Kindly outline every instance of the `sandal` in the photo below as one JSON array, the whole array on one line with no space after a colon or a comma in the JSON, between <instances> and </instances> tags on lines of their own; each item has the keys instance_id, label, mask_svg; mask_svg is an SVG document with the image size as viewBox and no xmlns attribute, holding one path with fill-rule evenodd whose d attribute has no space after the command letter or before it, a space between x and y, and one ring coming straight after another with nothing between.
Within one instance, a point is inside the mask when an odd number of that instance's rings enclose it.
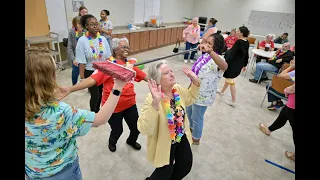
<instances>
[{"instance_id":1,"label":"sandal","mask_svg":"<svg viewBox=\"0 0 320 180\"><path fill-rule=\"evenodd\" d=\"M268 136L270 136L270 133L267 133L267 131L268 127L264 124L260 123L259 126L260 130L265 134Z\"/></svg>"},{"instance_id":2,"label":"sandal","mask_svg":"<svg viewBox=\"0 0 320 180\"><path fill-rule=\"evenodd\" d=\"M290 159L294 161L295 161L295 154L296 153L292 152L285 151L285 155Z\"/></svg>"}]
</instances>

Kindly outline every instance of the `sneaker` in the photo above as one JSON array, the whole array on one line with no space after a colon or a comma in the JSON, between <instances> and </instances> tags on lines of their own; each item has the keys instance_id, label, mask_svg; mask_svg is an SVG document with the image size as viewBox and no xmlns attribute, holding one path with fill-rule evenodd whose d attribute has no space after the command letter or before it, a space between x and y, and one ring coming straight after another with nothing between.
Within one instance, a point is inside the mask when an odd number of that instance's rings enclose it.
<instances>
[{"instance_id":1,"label":"sneaker","mask_svg":"<svg viewBox=\"0 0 320 180\"><path fill-rule=\"evenodd\" d=\"M277 109L277 105L272 104L266 108L268 108L268 110L276 110Z\"/></svg>"},{"instance_id":2,"label":"sneaker","mask_svg":"<svg viewBox=\"0 0 320 180\"><path fill-rule=\"evenodd\" d=\"M218 89L217 92L219 95L224 96L224 93L221 93L221 90Z\"/></svg>"},{"instance_id":3,"label":"sneaker","mask_svg":"<svg viewBox=\"0 0 320 180\"><path fill-rule=\"evenodd\" d=\"M233 107L237 106L236 105L236 103L231 101L232 100L226 100L225 103Z\"/></svg>"},{"instance_id":4,"label":"sneaker","mask_svg":"<svg viewBox=\"0 0 320 180\"><path fill-rule=\"evenodd\" d=\"M192 139L193 143L191 144L195 145L199 145L200 143L200 139L194 139L192 136Z\"/></svg>"},{"instance_id":5,"label":"sneaker","mask_svg":"<svg viewBox=\"0 0 320 180\"><path fill-rule=\"evenodd\" d=\"M194 61L193 60L189 60L189 62L193 64Z\"/></svg>"},{"instance_id":6,"label":"sneaker","mask_svg":"<svg viewBox=\"0 0 320 180\"><path fill-rule=\"evenodd\" d=\"M189 60L184 60L184 64L185 62L187 65L188 61Z\"/></svg>"},{"instance_id":7,"label":"sneaker","mask_svg":"<svg viewBox=\"0 0 320 180\"><path fill-rule=\"evenodd\" d=\"M284 104L281 100L280 102L277 102L276 106L278 106L280 108L284 106Z\"/></svg>"}]
</instances>

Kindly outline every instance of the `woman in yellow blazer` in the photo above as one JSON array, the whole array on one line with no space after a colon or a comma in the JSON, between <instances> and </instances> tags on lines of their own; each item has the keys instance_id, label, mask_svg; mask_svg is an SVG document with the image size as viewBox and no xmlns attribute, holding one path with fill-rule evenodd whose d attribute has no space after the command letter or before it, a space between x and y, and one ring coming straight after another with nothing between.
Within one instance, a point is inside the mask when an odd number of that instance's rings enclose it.
<instances>
[{"instance_id":1,"label":"woman in yellow blazer","mask_svg":"<svg viewBox=\"0 0 320 180\"><path fill-rule=\"evenodd\" d=\"M200 82L196 74L187 68L182 69L186 76L190 78L192 82L189 88L187 89L176 83L175 77L170 67L165 62L158 62L151 65L149 69L148 74L151 80L148 83L149 88L151 93L149 93L142 108L140 116L138 120L138 130L143 134L147 134L147 157L156 169L146 180L179 180L185 177L191 170L193 160L190 145L192 141L188 118L185 109L196 101L199 94Z\"/></svg>"}]
</instances>

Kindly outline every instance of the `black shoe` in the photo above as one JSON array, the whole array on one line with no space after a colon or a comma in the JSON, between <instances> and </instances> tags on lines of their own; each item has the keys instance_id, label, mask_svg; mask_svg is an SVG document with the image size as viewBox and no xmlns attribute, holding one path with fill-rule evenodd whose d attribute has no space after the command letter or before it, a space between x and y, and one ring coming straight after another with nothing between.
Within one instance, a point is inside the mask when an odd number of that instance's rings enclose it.
<instances>
[{"instance_id":1,"label":"black shoe","mask_svg":"<svg viewBox=\"0 0 320 180\"><path fill-rule=\"evenodd\" d=\"M266 76L265 78L261 78L260 81L265 81L269 80Z\"/></svg>"},{"instance_id":2,"label":"black shoe","mask_svg":"<svg viewBox=\"0 0 320 180\"><path fill-rule=\"evenodd\" d=\"M109 144L108 146L110 151L113 152L117 151L116 150L116 145L114 144Z\"/></svg>"},{"instance_id":3,"label":"black shoe","mask_svg":"<svg viewBox=\"0 0 320 180\"><path fill-rule=\"evenodd\" d=\"M249 79L250 82L254 83L258 83L258 80L254 79Z\"/></svg>"},{"instance_id":4,"label":"black shoe","mask_svg":"<svg viewBox=\"0 0 320 180\"><path fill-rule=\"evenodd\" d=\"M266 108L270 109L268 110L276 110L277 109L276 105L272 104Z\"/></svg>"},{"instance_id":5,"label":"black shoe","mask_svg":"<svg viewBox=\"0 0 320 180\"><path fill-rule=\"evenodd\" d=\"M151 177L147 177L146 179L145 177L145 180L149 180L150 178Z\"/></svg>"},{"instance_id":6,"label":"black shoe","mask_svg":"<svg viewBox=\"0 0 320 180\"><path fill-rule=\"evenodd\" d=\"M141 149L141 145L139 143L135 142L134 143L130 143L127 141L126 143L130 146L136 150L140 150Z\"/></svg>"}]
</instances>

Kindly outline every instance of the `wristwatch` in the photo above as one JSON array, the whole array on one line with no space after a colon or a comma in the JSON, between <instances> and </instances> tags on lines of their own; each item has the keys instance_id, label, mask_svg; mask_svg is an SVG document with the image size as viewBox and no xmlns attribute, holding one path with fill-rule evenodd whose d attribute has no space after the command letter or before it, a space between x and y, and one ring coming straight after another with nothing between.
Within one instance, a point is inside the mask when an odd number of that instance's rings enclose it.
<instances>
[{"instance_id":1,"label":"wristwatch","mask_svg":"<svg viewBox=\"0 0 320 180\"><path fill-rule=\"evenodd\" d=\"M120 91L116 89L112 89L112 93L116 96L120 96L121 95L121 91Z\"/></svg>"}]
</instances>

